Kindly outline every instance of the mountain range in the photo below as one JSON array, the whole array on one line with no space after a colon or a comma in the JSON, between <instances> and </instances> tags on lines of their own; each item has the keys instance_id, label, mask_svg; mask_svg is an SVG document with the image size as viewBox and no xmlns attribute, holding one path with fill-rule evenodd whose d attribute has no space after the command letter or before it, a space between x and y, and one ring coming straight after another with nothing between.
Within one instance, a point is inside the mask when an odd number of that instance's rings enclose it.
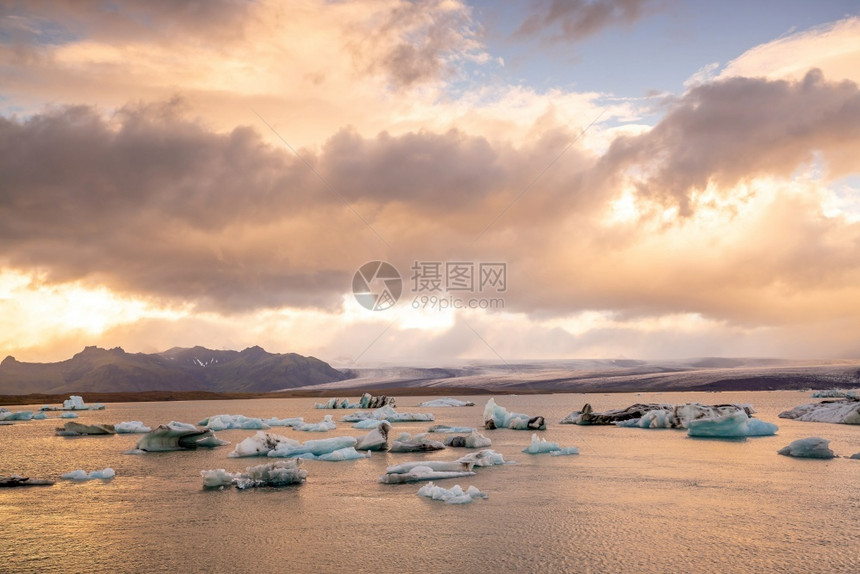
<instances>
[{"instance_id":1,"label":"mountain range","mask_svg":"<svg viewBox=\"0 0 860 574\"><path fill-rule=\"evenodd\" d=\"M105 349L91 346L76 354L71 359L53 363L24 363L9 355L0 364L0 394L111 392L176 391L245 392L267 392L339 381L349 378L349 374L334 369L327 362L293 353L279 354L269 353L257 345L240 351L207 349L203 347L183 348L176 347L163 352L150 354L125 352L122 348Z\"/></svg>"}]
</instances>

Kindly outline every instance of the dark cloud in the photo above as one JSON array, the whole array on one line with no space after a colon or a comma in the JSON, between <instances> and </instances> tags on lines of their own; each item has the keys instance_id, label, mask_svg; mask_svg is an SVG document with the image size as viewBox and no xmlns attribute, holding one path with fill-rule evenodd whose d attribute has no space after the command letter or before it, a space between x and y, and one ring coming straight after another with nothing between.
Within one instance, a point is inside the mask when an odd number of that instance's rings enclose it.
<instances>
[{"instance_id":1,"label":"dark cloud","mask_svg":"<svg viewBox=\"0 0 860 574\"><path fill-rule=\"evenodd\" d=\"M759 176L788 177L801 166L818 158L823 159L830 176L836 177L860 170L860 89L853 82L828 83L819 70L812 70L799 82L737 77L698 86L671 104L670 110L661 122L643 135L616 139L602 160L600 168L608 174L615 174L634 169L640 174L639 193L643 196L679 206L682 215L691 215L691 196L712 182L725 190L742 181Z\"/></svg>"},{"instance_id":2,"label":"dark cloud","mask_svg":"<svg viewBox=\"0 0 860 574\"><path fill-rule=\"evenodd\" d=\"M617 25L628 25L661 9L663 3L653 0L544 0L536 3L535 12L526 19L515 32L515 36L519 38L549 34L550 41L578 42L596 34L606 28Z\"/></svg>"}]
</instances>

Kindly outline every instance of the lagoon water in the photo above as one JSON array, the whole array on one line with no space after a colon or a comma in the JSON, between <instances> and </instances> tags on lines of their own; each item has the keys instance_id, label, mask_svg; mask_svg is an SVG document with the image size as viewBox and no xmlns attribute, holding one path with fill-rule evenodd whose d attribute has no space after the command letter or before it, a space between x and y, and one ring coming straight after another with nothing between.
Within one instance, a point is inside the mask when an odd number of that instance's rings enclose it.
<instances>
[{"instance_id":1,"label":"lagoon water","mask_svg":"<svg viewBox=\"0 0 860 574\"><path fill-rule=\"evenodd\" d=\"M563 394L496 397L497 403L513 411L545 416L549 427L539 435L562 446L579 446L578 457L522 454L532 433L512 430L480 431L493 440L492 448L518 464L478 469L475 476L438 482L443 487L475 485L490 497L467 505L448 505L415 495L422 484L388 485L376 481L388 465L419 459L454 460L469 450L449 448L435 453L375 453L368 459L344 462L303 461L309 475L305 484L278 489L203 490L200 470L223 468L233 472L274 459L227 458L232 446L191 451L126 455L141 435L65 438L53 434L64 421L56 418L0 426L0 475L17 474L57 479L55 486L0 489L0 572L688 572L860 572L860 459L807 460L778 456L775 451L798 438L820 436L831 440L831 449L844 457L860 451L860 427L777 419L778 412L812 401L806 392L729 392L723 393ZM737 441L692 439L683 431L561 425L557 421L589 401L597 411L643 402L753 403L761 419L779 424L778 435ZM140 420L151 427L174 420L194 423L207 416L226 413L269 418L302 416L311 423L333 413L337 422L347 411L314 410L314 399L273 399L265 400L108 404L105 411L81 412L82 423ZM436 423L397 423L391 434L424 432L430 424L482 427L482 409L488 397L470 397L476 407L419 409L420 396L398 399L397 411L435 413ZM337 431L309 434L279 427L268 431L301 440L367 433L339 421ZM76 483L58 477L74 469L99 470L109 466L117 472L113 480ZM256 431L232 430L215 433L235 444Z\"/></svg>"}]
</instances>

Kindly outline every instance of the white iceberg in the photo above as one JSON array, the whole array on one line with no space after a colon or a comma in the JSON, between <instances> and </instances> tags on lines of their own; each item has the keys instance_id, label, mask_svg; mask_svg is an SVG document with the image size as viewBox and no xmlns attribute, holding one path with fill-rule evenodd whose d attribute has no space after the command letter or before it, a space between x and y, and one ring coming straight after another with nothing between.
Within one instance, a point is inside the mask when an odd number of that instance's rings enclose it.
<instances>
[{"instance_id":1,"label":"white iceberg","mask_svg":"<svg viewBox=\"0 0 860 574\"><path fill-rule=\"evenodd\" d=\"M326 415L323 421L316 423L303 423L293 426L293 429L298 431L313 432L326 432L330 430L334 430L336 426L332 419L332 415Z\"/></svg>"},{"instance_id":2,"label":"white iceberg","mask_svg":"<svg viewBox=\"0 0 860 574\"><path fill-rule=\"evenodd\" d=\"M860 424L860 399L852 398L846 398L840 400L824 401L817 403L802 405L791 410L780 413L778 417L809 422L822 422L846 424Z\"/></svg>"},{"instance_id":3,"label":"white iceberg","mask_svg":"<svg viewBox=\"0 0 860 574\"><path fill-rule=\"evenodd\" d=\"M545 439L539 438L535 432L531 438L531 442L529 446L525 448L522 452L532 454L550 453L559 455L564 454L579 454L578 448L574 447L567 447L563 448L558 445L558 443L550 442Z\"/></svg>"},{"instance_id":4,"label":"white iceberg","mask_svg":"<svg viewBox=\"0 0 860 574\"><path fill-rule=\"evenodd\" d=\"M512 461L505 461L502 454L490 449L487 449L470 453L456 460L456 463L467 465L467 468L478 467L485 467L508 464L516 464Z\"/></svg>"},{"instance_id":5,"label":"white iceberg","mask_svg":"<svg viewBox=\"0 0 860 574\"><path fill-rule=\"evenodd\" d=\"M382 420L387 420L390 422L412 422L435 421L435 416L431 413L404 413L398 412L390 405L386 405L369 412L365 411L354 413L344 416L341 420L345 422L357 422L369 419Z\"/></svg>"},{"instance_id":6,"label":"white iceberg","mask_svg":"<svg viewBox=\"0 0 860 574\"><path fill-rule=\"evenodd\" d=\"M255 434L239 442L234 449L228 456L232 458L260 456L267 456L269 452L275 449L282 444L293 446L300 446L301 442L279 435L259 431Z\"/></svg>"},{"instance_id":7,"label":"white iceberg","mask_svg":"<svg viewBox=\"0 0 860 574\"><path fill-rule=\"evenodd\" d=\"M281 460L255 466L248 467L244 473L230 473L223 469L201 471L205 488L222 488L231 484L240 489L260 487L278 487L302 483L307 478L307 471L300 467L300 460Z\"/></svg>"},{"instance_id":8,"label":"white iceberg","mask_svg":"<svg viewBox=\"0 0 860 574\"><path fill-rule=\"evenodd\" d=\"M13 412L3 407L0 411L0 421L26 421L34 419L33 411L17 411Z\"/></svg>"},{"instance_id":9,"label":"white iceberg","mask_svg":"<svg viewBox=\"0 0 860 574\"><path fill-rule=\"evenodd\" d=\"M388 449L388 435L392 425L386 421L380 421L379 425L365 435L358 438L354 449L361 451L382 451Z\"/></svg>"},{"instance_id":10,"label":"white iceberg","mask_svg":"<svg viewBox=\"0 0 860 574\"><path fill-rule=\"evenodd\" d=\"M778 426L772 423L755 419L749 418L744 411L736 411L736 412L716 417L695 419L687 421L688 435L692 437L713 438L743 438L753 436L768 436L776 434Z\"/></svg>"},{"instance_id":11,"label":"white iceberg","mask_svg":"<svg viewBox=\"0 0 860 574\"><path fill-rule=\"evenodd\" d=\"M63 410L105 410L105 404L97 403L89 405L85 404L81 396L71 395L69 399L65 400L61 408Z\"/></svg>"},{"instance_id":12,"label":"white iceberg","mask_svg":"<svg viewBox=\"0 0 860 574\"><path fill-rule=\"evenodd\" d=\"M212 447L230 444L215 437L210 429L199 429L193 425L176 421L172 421L166 425L160 425L140 438L135 449L147 452L156 452L195 449L199 447Z\"/></svg>"},{"instance_id":13,"label":"white iceberg","mask_svg":"<svg viewBox=\"0 0 860 574\"><path fill-rule=\"evenodd\" d=\"M466 437L458 435L447 437L443 443L447 446L454 447L477 448L485 448L491 446L491 439L479 433L476 429L472 429L469 435L465 436Z\"/></svg>"},{"instance_id":14,"label":"white iceberg","mask_svg":"<svg viewBox=\"0 0 860 574\"><path fill-rule=\"evenodd\" d=\"M144 424L140 421L125 421L114 425L115 432L124 434L129 433L146 433L151 431L152 429Z\"/></svg>"},{"instance_id":15,"label":"white iceberg","mask_svg":"<svg viewBox=\"0 0 860 574\"><path fill-rule=\"evenodd\" d=\"M337 450L349 447L354 447L357 441L356 437L346 436L315 440L309 440L303 443L297 444L291 444L283 442L279 442L274 449L268 452L267 456L271 457L288 458L293 458L309 454L316 457L331 453Z\"/></svg>"},{"instance_id":16,"label":"white iceberg","mask_svg":"<svg viewBox=\"0 0 860 574\"><path fill-rule=\"evenodd\" d=\"M69 421L64 424L64 427L55 429L58 436L79 436L102 435L111 435L115 434L114 426L109 424L84 424L73 421Z\"/></svg>"},{"instance_id":17,"label":"white iceberg","mask_svg":"<svg viewBox=\"0 0 860 574\"><path fill-rule=\"evenodd\" d=\"M500 428L504 428L518 430L546 430L545 422L543 416L531 416L524 414L509 412L503 407L497 405L492 397L490 398L485 406L484 413L484 420L485 428L489 430Z\"/></svg>"},{"instance_id":18,"label":"white iceberg","mask_svg":"<svg viewBox=\"0 0 860 574\"><path fill-rule=\"evenodd\" d=\"M77 470L67 473L61 475L61 478L80 481L96 479L101 479L105 480L115 478L115 472L112 468L108 467L99 471L92 471L88 473L83 470Z\"/></svg>"},{"instance_id":19,"label":"white iceberg","mask_svg":"<svg viewBox=\"0 0 860 574\"><path fill-rule=\"evenodd\" d=\"M487 499L488 495L482 492L474 486L470 486L465 492L458 484L450 489L446 489L436 485L431 481L418 490L418 495L429 498L433 500L441 500L449 504L460 504L469 503L476 499L480 498Z\"/></svg>"},{"instance_id":20,"label":"white iceberg","mask_svg":"<svg viewBox=\"0 0 860 574\"><path fill-rule=\"evenodd\" d=\"M428 464L433 460L426 463L414 465L406 472L388 472L379 478L379 482L387 484L399 484L413 482L438 480L450 478L456 478L475 475L474 472L466 470L436 470Z\"/></svg>"},{"instance_id":21,"label":"white iceberg","mask_svg":"<svg viewBox=\"0 0 860 574\"><path fill-rule=\"evenodd\" d=\"M418 407L454 407L475 406L475 402L464 401L449 397L444 397L442 398L436 399L419 403Z\"/></svg>"},{"instance_id":22,"label":"white iceberg","mask_svg":"<svg viewBox=\"0 0 860 574\"><path fill-rule=\"evenodd\" d=\"M828 446L830 441L819 437L810 437L793 441L787 446L776 452L781 455L804 458L831 459L837 457L834 453Z\"/></svg>"},{"instance_id":23,"label":"white iceberg","mask_svg":"<svg viewBox=\"0 0 860 574\"><path fill-rule=\"evenodd\" d=\"M311 458L315 460L334 462L369 458L371 453L367 452L366 454L358 452L354 447L345 447L331 452L320 455L300 455L299 458Z\"/></svg>"},{"instance_id":24,"label":"white iceberg","mask_svg":"<svg viewBox=\"0 0 860 574\"><path fill-rule=\"evenodd\" d=\"M418 434L412 437L407 433L403 433L393 441L389 449L390 452L423 452L441 450L446 446L441 442L427 438L427 433Z\"/></svg>"},{"instance_id":25,"label":"white iceberg","mask_svg":"<svg viewBox=\"0 0 860 574\"><path fill-rule=\"evenodd\" d=\"M434 425L428 428L428 432L435 433L470 433L476 430L472 427L454 426L444 425Z\"/></svg>"},{"instance_id":26,"label":"white iceberg","mask_svg":"<svg viewBox=\"0 0 860 574\"><path fill-rule=\"evenodd\" d=\"M260 418L250 418L243 415L237 415L221 414L208 417L198 422L198 425L208 428L214 431L221 431L231 429L260 430L265 430L270 428L268 424L264 423Z\"/></svg>"},{"instance_id":27,"label":"white iceberg","mask_svg":"<svg viewBox=\"0 0 860 574\"><path fill-rule=\"evenodd\" d=\"M263 420L262 422L272 427L294 427L299 425L304 424L303 417L298 417L279 419L274 417L267 419Z\"/></svg>"}]
</instances>

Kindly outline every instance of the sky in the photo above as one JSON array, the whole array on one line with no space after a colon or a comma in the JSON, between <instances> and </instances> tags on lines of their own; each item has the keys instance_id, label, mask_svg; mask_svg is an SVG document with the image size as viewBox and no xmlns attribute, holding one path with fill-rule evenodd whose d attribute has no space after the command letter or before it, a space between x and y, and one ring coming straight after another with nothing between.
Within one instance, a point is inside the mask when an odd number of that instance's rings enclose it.
<instances>
[{"instance_id":1,"label":"sky","mask_svg":"<svg viewBox=\"0 0 860 574\"><path fill-rule=\"evenodd\" d=\"M860 358L860 5L850 1L531 0L515 2L428 0L0 1L0 354L36 362L64 360L88 345L155 353L176 346L239 349L258 344L271 352L299 352L342 366L595 358L671 359L707 356L829 359Z\"/></svg>"}]
</instances>

